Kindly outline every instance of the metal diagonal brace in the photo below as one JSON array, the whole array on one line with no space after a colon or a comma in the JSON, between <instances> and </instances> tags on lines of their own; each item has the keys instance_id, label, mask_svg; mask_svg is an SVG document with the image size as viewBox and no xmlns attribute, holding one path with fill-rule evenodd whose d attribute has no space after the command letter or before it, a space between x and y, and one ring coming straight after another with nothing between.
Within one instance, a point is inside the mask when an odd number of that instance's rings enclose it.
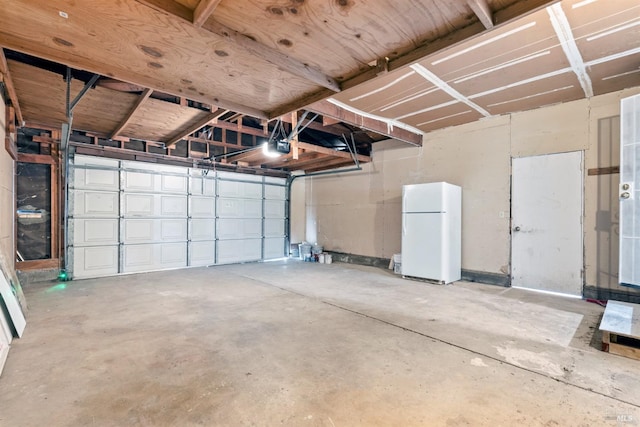
<instances>
[{"instance_id":1,"label":"metal diagonal brace","mask_svg":"<svg viewBox=\"0 0 640 427\"><path fill-rule=\"evenodd\" d=\"M69 106L69 110L73 112L73 110L77 104L91 87L93 87L97 81L100 77L100 75L96 74L94 74L90 80L89 80L78 94L70 104Z\"/></svg>"}]
</instances>

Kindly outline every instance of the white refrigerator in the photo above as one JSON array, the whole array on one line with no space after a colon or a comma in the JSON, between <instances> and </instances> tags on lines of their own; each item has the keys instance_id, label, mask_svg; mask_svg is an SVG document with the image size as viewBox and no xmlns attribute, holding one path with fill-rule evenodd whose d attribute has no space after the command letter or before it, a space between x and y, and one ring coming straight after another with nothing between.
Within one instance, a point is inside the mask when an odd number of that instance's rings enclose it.
<instances>
[{"instance_id":1,"label":"white refrigerator","mask_svg":"<svg viewBox=\"0 0 640 427\"><path fill-rule=\"evenodd\" d=\"M461 279L461 187L443 182L403 186L402 209L402 250L401 272L403 276L426 279L442 283L449 283Z\"/></svg>"}]
</instances>

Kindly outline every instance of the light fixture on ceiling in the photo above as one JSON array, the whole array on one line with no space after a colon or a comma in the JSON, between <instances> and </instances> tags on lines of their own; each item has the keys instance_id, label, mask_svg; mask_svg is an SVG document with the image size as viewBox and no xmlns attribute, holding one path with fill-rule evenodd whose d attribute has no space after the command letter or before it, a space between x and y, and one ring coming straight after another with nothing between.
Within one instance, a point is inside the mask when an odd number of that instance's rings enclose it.
<instances>
[{"instance_id":1,"label":"light fixture on ceiling","mask_svg":"<svg viewBox=\"0 0 640 427\"><path fill-rule=\"evenodd\" d=\"M270 140L266 142L262 145L264 155L271 157L278 157L283 154L289 154L290 150L290 142L286 139L279 140Z\"/></svg>"}]
</instances>

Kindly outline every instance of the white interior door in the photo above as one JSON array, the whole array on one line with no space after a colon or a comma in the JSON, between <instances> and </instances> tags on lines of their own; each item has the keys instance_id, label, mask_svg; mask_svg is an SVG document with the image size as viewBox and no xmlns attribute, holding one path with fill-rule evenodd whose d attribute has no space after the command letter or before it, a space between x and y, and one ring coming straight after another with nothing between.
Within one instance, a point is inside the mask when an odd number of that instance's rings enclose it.
<instances>
[{"instance_id":1,"label":"white interior door","mask_svg":"<svg viewBox=\"0 0 640 427\"><path fill-rule=\"evenodd\" d=\"M640 95L621 100L621 140L620 217L620 253L619 282L624 285L640 286L640 227Z\"/></svg>"},{"instance_id":2,"label":"white interior door","mask_svg":"<svg viewBox=\"0 0 640 427\"><path fill-rule=\"evenodd\" d=\"M583 198L583 181L582 152L564 153L512 159L512 286L582 296L583 247L582 232Z\"/></svg>"}]
</instances>

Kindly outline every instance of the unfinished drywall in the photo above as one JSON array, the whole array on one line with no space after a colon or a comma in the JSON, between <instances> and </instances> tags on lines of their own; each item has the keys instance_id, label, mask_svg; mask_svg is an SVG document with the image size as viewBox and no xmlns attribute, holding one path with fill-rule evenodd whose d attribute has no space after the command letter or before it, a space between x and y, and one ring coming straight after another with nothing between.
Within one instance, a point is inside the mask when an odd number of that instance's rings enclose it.
<instances>
[{"instance_id":1,"label":"unfinished drywall","mask_svg":"<svg viewBox=\"0 0 640 427\"><path fill-rule=\"evenodd\" d=\"M423 182L445 181L463 186L463 244L462 265L465 270L508 276L510 260L510 202L511 158L518 157L581 150L585 152L584 190L585 280L587 286L598 286L624 293L636 291L617 286L618 241L617 236L617 196L618 174L588 175L588 169L619 166L619 99L640 93L640 87L606 95L519 113L486 119L473 123L428 133L422 148L411 147L397 141L388 141L374 144L373 163L364 166L362 172L306 179L306 240L317 241L329 250L385 258L400 252L401 216L401 185Z\"/></svg>"}]
</instances>

